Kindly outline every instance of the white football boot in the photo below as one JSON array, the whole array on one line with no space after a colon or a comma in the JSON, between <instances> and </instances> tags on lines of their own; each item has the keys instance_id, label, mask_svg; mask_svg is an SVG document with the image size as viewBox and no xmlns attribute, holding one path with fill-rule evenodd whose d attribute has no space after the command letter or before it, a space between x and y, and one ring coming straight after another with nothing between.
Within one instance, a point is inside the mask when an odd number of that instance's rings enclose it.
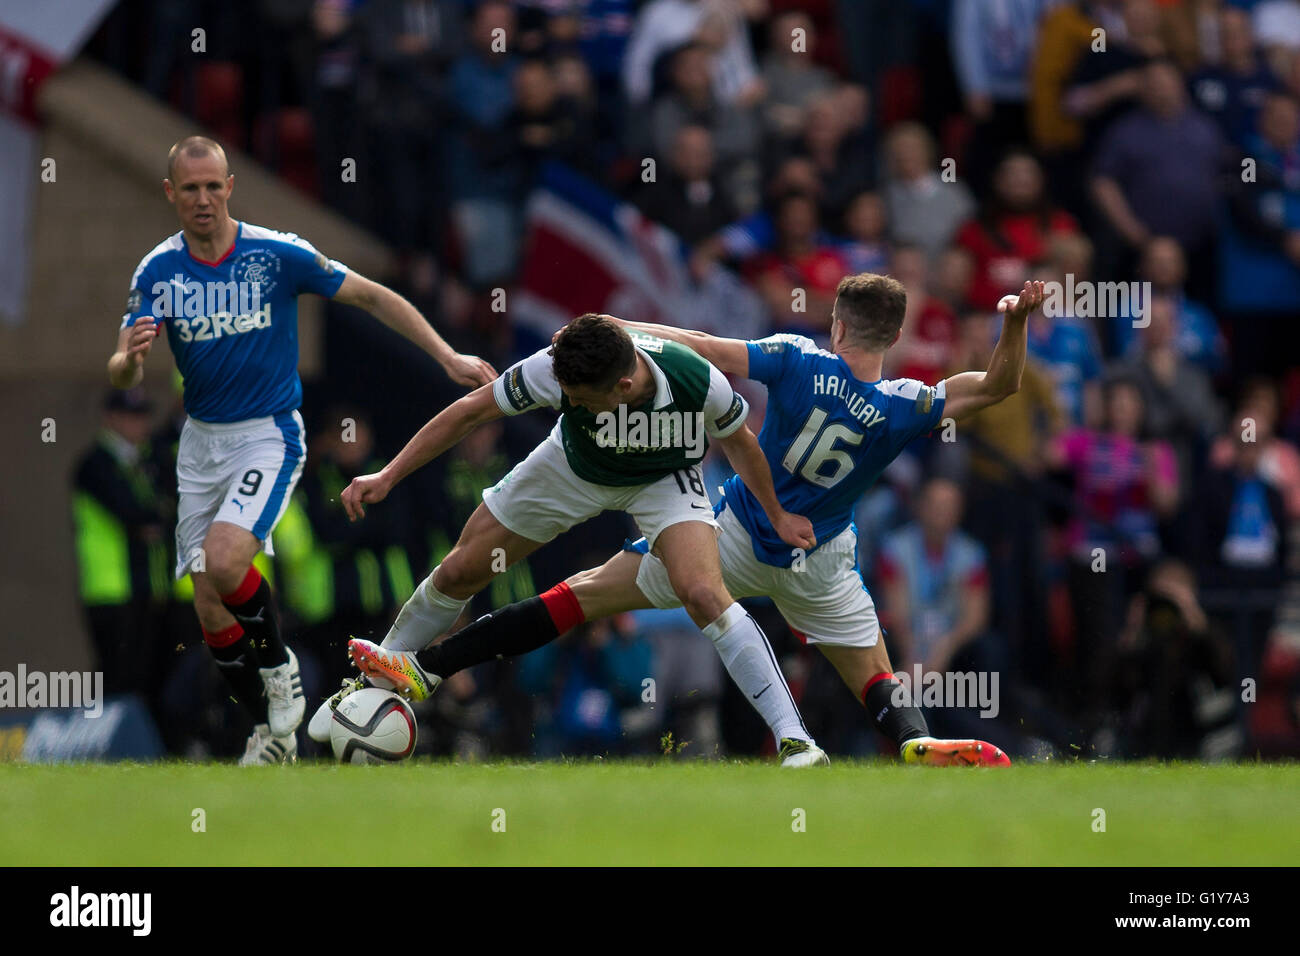
<instances>
[{"instance_id":1,"label":"white football boot","mask_svg":"<svg viewBox=\"0 0 1300 956\"><path fill-rule=\"evenodd\" d=\"M276 667L259 669L267 695L269 728L272 734L277 737L291 736L300 724L305 713L305 697L303 693L298 661L293 651L287 648L288 662Z\"/></svg>"},{"instance_id":2,"label":"white football boot","mask_svg":"<svg viewBox=\"0 0 1300 956\"><path fill-rule=\"evenodd\" d=\"M812 741L790 738L782 738L779 754L780 764L783 768L799 768L825 765L829 765L830 761L826 753Z\"/></svg>"},{"instance_id":3,"label":"white football boot","mask_svg":"<svg viewBox=\"0 0 1300 956\"><path fill-rule=\"evenodd\" d=\"M297 741L294 735L279 737L272 735L268 724L257 724L247 742L245 753L239 762L240 766L270 765L295 762L297 758Z\"/></svg>"},{"instance_id":4,"label":"white football boot","mask_svg":"<svg viewBox=\"0 0 1300 956\"><path fill-rule=\"evenodd\" d=\"M313 716L308 724L307 733L312 740L321 743L330 743L330 723L334 711L345 697L367 686L361 678L344 678L341 689L322 703Z\"/></svg>"}]
</instances>

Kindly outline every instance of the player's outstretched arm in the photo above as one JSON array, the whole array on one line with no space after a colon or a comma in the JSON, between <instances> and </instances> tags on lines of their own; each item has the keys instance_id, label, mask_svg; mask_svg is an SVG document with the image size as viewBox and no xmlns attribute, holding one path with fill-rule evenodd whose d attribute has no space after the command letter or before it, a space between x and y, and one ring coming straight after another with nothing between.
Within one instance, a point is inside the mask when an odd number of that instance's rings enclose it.
<instances>
[{"instance_id":1,"label":"player's outstretched arm","mask_svg":"<svg viewBox=\"0 0 1300 956\"><path fill-rule=\"evenodd\" d=\"M606 318L613 320L629 330L673 341L691 348L725 374L742 377L748 377L749 360L747 343L743 340L717 337L701 332L650 323L629 322L607 314Z\"/></svg>"},{"instance_id":2,"label":"player's outstretched arm","mask_svg":"<svg viewBox=\"0 0 1300 956\"><path fill-rule=\"evenodd\" d=\"M985 372L962 372L946 379L945 416L960 420L1000 401L1019 390L1027 353L1027 327L1029 315L1042 304L1045 296L1043 281L1027 281L1018 296L1004 296L997 307L1004 316L1001 335Z\"/></svg>"},{"instance_id":3,"label":"player's outstretched arm","mask_svg":"<svg viewBox=\"0 0 1300 956\"><path fill-rule=\"evenodd\" d=\"M364 309L390 328L412 341L439 362L452 380L461 385L478 386L491 383L498 374L491 365L477 356L465 355L455 352L409 301L389 288L354 272L348 272L333 298L337 301Z\"/></svg>"},{"instance_id":4,"label":"player's outstretched arm","mask_svg":"<svg viewBox=\"0 0 1300 956\"><path fill-rule=\"evenodd\" d=\"M748 426L744 425L727 437L716 439L739 476L763 508L773 528L784 542L795 548L810 549L816 545L816 538L811 522L805 517L788 512L782 507L775 491L769 466L756 438Z\"/></svg>"},{"instance_id":5,"label":"player's outstretched arm","mask_svg":"<svg viewBox=\"0 0 1300 956\"><path fill-rule=\"evenodd\" d=\"M158 333L157 325L152 318L142 317L131 326L120 331L116 350L110 358L107 365L108 374L111 385L121 389L131 388L139 384L143 377L143 361L149 352Z\"/></svg>"},{"instance_id":6,"label":"player's outstretched arm","mask_svg":"<svg viewBox=\"0 0 1300 956\"><path fill-rule=\"evenodd\" d=\"M426 424L380 472L355 478L340 496L349 518L354 521L365 516L365 505L382 501L400 480L449 449L480 424L504 416L494 398L492 384L481 387L451 404Z\"/></svg>"}]
</instances>

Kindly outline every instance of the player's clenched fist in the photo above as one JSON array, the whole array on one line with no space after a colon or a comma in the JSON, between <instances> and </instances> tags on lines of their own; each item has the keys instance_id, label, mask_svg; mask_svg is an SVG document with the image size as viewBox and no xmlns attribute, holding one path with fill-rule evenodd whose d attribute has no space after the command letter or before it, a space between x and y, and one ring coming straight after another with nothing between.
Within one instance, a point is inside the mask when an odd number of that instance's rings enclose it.
<instances>
[{"instance_id":1,"label":"player's clenched fist","mask_svg":"<svg viewBox=\"0 0 1300 956\"><path fill-rule=\"evenodd\" d=\"M807 550L817 545L812 523L806 517L788 512L783 512L776 520L773 525L774 529L785 543L797 548Z\"/></svg>"},{"instance_id":2,"label":"player's clenched fist","mask_svg":"<svg viewBox=\"0 0 1300 956\"><path fill-rule=\"evenodd\" d=\"M491 383L497 376L497 372L492 365L477 356L460 354L455 354L444 364L444 368L450 378L459 385L476 387Z\"/></svg>"},{"instance_id":3,"label":"player's clenched fist","mask_svg":"<svg viewBox=\"0 0 1300 956\"><path fill-rule=\"evenodd\" d=\"M149 352L158 333L158 327L153 319L149 317L142 317L132 325L127 345L126 353L128 362L134 365L140 363Z\"/></svg>"},{"instance_id":4,"label":"player's clenched fist","mask_svg":"<svg viewBox=\"0 0 1300 956\"><path fill-rule=\"evenodd\" d=\"M381 473L355 477L341 495L341 500L350 520L354 521L365 516L364 504L381 502L391 490L392 483Z\"/></svg>"}]
</instances>

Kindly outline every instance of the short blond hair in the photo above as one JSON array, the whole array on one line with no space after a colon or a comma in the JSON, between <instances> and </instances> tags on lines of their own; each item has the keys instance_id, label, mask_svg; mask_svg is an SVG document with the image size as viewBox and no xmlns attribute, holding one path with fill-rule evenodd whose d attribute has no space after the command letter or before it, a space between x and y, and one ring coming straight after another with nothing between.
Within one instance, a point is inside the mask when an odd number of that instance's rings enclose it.
<instances>
[{"instance_id":1,"label":"short blond hair","mask_svg":"<svg viewBox=\"0 0 1300 956\"><path fill-rule=\"evenodd\" d=\"M189 158L198 158L205 155L216 155L226 167L226 174L229 175L229 163L223 148L218 142L210 138L203 136L193 135L185 138L173 145L168 154L167 165L167 176L168 180L174 180L176 162L183 155Z\"/></svg>"}]
</instances>

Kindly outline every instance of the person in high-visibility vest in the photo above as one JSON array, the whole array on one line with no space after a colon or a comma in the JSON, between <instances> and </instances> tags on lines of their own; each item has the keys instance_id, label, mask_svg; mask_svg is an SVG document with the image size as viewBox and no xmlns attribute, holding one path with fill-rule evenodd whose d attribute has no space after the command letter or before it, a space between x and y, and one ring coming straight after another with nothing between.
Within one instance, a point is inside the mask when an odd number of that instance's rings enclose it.
<instances>
[{"instance_id":1,"label":"person in high-visibility vest","mask_svg":"<svg viewBox=\"0 0 1300 956\"><path fill-rule=\"evenodd\" d=\"M312 441L312 458L278 530L278 563L282 571L286 608L300 625L299 642L318 651L328 686L334 686L351 673L346 656L346 641L352 636L382 633L415 584L409 548L415 523L406 502L399 499L391 514L371 528L349 522L338 496L354 477L383 466L373 455L374 444L371 424L361 412L337 407L321 417L321 428Z\"/></svg>"},{"instance_id":2,"label":"person in high-visibility vest","mask_svg":"<svg viewBox=\"0 0 1300 956\"><path fill-rule=\"evenodd\" d=\"M155 644L157 612L169 597L170 585L164 514L160 511L158 490L141 464L142 451L149 434L151 406L142 389L111 392L106 401L101 429L93 445L79 459L73 478L72 512L81 599L106 693L136 692L151 701L161 678Z\"/></svg>"}]
</instances>

